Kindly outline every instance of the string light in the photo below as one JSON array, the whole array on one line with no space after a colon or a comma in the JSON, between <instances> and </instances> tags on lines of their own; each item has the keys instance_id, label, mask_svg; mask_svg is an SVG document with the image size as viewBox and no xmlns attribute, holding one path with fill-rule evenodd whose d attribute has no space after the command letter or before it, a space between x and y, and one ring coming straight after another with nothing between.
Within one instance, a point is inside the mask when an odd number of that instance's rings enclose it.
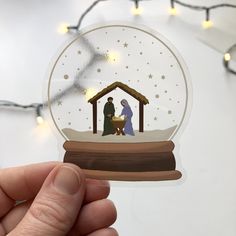
<instances>
[{"instance_id":1,"label":"string light","mask_svg":"<svg viewBox=\"0 0 236 236\"><path fill-rule=\"evenodd\" d=\"M225 52L223 62L224 66L228 72L232 73L232 74L236 75L236 70L235 70L230 67L230 63L231 59L232 59L231 54L235 49L236 52L236 44L234 44Z\"/></svg>"},{"instance_id":2,"label":"string light","mask_svg":"<svg viewBox=\"0 0 236 236\"><path fill-rule=\"evenodd\" d=\"M181 6L189 8L193 10L200 11L205 11L206 15L205 19L202 23L203 28L207 29L213 26L213 22L210 19L210 11L215 9L225 7L236 8L236 5L224 3L222 4L218 4L206 7L207 6L199 6L185 3L181 1L177 0L170 0L170 4L171 6L169 10L169 13L172 15L176 15L177 13L177 9L175 8L175 4L179 4Z\"/></svg>"},{"instance_id":3,"label":"string light","mask_svg":"<svg viewBox=\"0 0 236 236\"><path fill-rule=\"evenodd\" d=\"M178 13L175 4L192 9L198 11L205 11L206 15L205 21L203 21L202 26L206 28L212 27L213 23L210 19L210 11L219 8L227 7L230 8L236 8L236 5L224 3L210 6L206 7L207 6L198 6L185 3L178 0L170 0L171 8L170 6L169 12L171 15L175 15ZM10 101L0 100L0 108L16 108L24 110L34 110L36 115L36 120L39 125L45 123L43 118L42 113L43 106L47 106L47 103L33 103L29 105L22 105ZM76 26L70 26L65 23L60 24L58 28L58 32L62 34L68 33L71 30L75 31L79 31L82 22L87 14L99 3L105 1L109 0L97 0L90 5L81 16ZM119 54L116 52L111 52L105 55L100 55L96 54L94 49L89 44L89 48L93 50L93 54L94 54L93 58L83 70L81 70L81 74L96 61L106 58L107 61L113 63L117 63L119 59ZM230 67L231 56L230 52L236 48L236 44L232 45L224 55L224 59L223 62L226 69L229 72L236 75L236 71ZM79 92L82 89L76 80L71 88L70 88L56 96L52 99L52 103L56 101L67 93L72 89L76 88ZM143 8L139 7L139 0L132 0L135 5L132 11L132 15L138 15L143 12ZM95 93L95 89L88 89L85 94L86 98L91 97Z\"/></svg>"},{"instance_id":4,"label":"string light","mask_svg":"<svg viewBox=\"0 0 236 236\"><path fill-rule=\"evenodd\" d=\"M14 108L28 111L31 110L35 110L36 120L38 124L42 124L44 121L42 116L42 112L41 111L43 107L43 104L39 103L34 103L27 105L23 105L9 101L4 100L0 100L0 107L9 108Z\"/></svg>"},{"instance_id":5,"label":"string light","mask_svg":"<svg viewBox=\"0 0 236 236\"><path fill-rule=\"evenodd\" d=\"M74 30L77 31L79 30L83 20L88 13L93 10L94 7L99 3L105 1L109 1L107 0L98 0L94 2L85 10L85 11L81 16L79 19L79 20L77 24L78 25L72 26L67 26L68 31Z\"/></svg>"}]
</instances>

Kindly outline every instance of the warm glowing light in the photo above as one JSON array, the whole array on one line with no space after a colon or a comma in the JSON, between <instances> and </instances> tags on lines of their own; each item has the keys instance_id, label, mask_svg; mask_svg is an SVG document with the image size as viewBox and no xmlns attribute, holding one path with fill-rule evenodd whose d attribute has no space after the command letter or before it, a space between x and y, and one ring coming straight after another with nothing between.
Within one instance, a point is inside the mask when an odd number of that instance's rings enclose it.
<instances>
[{"instance_id":1,"label":"warm glowing light","mask_svg":"<svg viewBox=\"0 0 236 236\"><path fill-rule=\"evenodd\" d=\"M68 24L64 23L60 24L57 31L58 31L58 33L62 34L66 34L68 31Z\"/></svg>"},{"instance_id":2,"label":"warm glowing light","mask_svg":"<svg viewBox=\"0 0 236 236\"><path fill-rule=\"evenodd\" d=\"M175 7L171 7L169 10L169 14L172 15L177 15L177 13L178 13L176 8Z\"/></svg>"},{"instance_id":3,"label":"warm glowing light","mask_svg":"<svg viewBox=\"0 0 236 236\"><path fill-rule=\"evenodd\" d=\"M131 10L131 13L134 15L141 15L143 12L143 8L141 7L135 8L137 7L133 7Z\"/></svg>"},{"instance_id":4,"label":"warm glowing light","mask_svg":"<svg viewBox=\"0 0 236 236\"><path fill-rule=\"evenodd\" d=\"M213 22L209 20L205 20L205 22L204 20L202 24L203 28L208 29L206 28L211 28L213 26Z\"/></svg>"},{"instance_id":5,"label":"warm glowing light","mask_svg":"<svg viewBox=\"0 0 236 236\"><path fill-rule=\"evenodd\" d=\"M227 52L224 56L224 60L226 61L230 61L231 59L231 55L228 53Z\"/></svg>"},{"instance_id":6,"label":"warm glowing light","mask_svg":"<svg viewBox=\"0 0 236 236\"><path fill-rule=\"evenodd\" d=\"M120 59L119 53L114 51L109 52L107 55L106 53L106 58L108 62L113 63L118 63L119 61L119 57Z\"/></svg>"},{"instance_id":7,"label":"warm glowing light","mask_svg":"<svg viewBox=\"0 0 236 236\"><path fill-rule=\"evenodd\" d=\"M88 100L95 96L97 93L96 89L92 88L89 88L85 90L85 94L86 100Z\"/></svg>"},{"instance_id":8,"label":"warm glowing light","mask_svg":"<svg viewBox=\"0 0 236 236\"><path fill-rule=\"evenodd\" d=\"M44 121L42 117L41 116L37 116L37 118L36 119L38 124L40 125L44 123Z\"/></svg>"}]
</instances>

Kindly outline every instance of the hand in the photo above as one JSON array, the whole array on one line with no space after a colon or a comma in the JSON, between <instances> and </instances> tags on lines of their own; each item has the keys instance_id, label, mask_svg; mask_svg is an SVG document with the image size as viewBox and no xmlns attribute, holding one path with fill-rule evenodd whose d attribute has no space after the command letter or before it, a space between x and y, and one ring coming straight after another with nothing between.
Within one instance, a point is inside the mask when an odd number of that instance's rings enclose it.
<instances>
[{"instance_id":1,"label":"hand","mask_svg":"<svg viewBox=\"0 0 236 236\"><path fill-rule=\"evenodd\" d=\"M62 236L66 235L71 236L77 235L82 236L118 236L117 231L108 227L116 221L116 210L112 202L106 199L110 190L108 182L95 180L86 180L80 168L72 164L67 164L52 162L48 163L36 164L27 166L4 169L0 170L0 236L8 234L10 236L26 236L30 235L35 236ZM25 201L17 205L16 201Z\"/></svg>"}]
</instances>

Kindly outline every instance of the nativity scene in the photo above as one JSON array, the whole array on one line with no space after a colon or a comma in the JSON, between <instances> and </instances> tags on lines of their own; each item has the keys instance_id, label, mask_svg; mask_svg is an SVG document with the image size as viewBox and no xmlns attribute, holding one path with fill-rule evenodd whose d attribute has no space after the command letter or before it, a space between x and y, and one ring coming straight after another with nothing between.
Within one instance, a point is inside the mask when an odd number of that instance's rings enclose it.
<instances>
[{"instance_id":1,"label":"nativity scene","mask_svg":"<svg viewBox=\"0 0 236 236\"><path fill-rule=\"evenodd\" d=\"M187 80L184 65L180 56L168 41L158 34L143 27L130 26L125 24L107 25L82 32L78 36L65 46L55 62L50 73L48 87L48 97L50 113L55 126L65 141L63 146L65 150L64 162L74 163L81 167L88 178L129 181L151 181L174 180L181 178L182 174L176 168L176 161L174 153L176 138L180 132L185 117L188 112L189 96L189 84Z\"/></svg>"}]
</instances>

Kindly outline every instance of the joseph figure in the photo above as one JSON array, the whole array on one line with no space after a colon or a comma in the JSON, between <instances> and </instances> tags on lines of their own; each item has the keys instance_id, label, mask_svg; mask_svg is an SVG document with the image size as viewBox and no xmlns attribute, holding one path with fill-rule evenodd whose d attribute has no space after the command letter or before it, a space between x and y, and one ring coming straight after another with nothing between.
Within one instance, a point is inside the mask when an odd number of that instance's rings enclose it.
<instances>
[{"instance_id":1,"label":"joseph figure","mask_svg":"<svg viewBox=\"0 0 236 236\"><path fill-rule=\"evenodd\" d=\"M107 102L104 107L103 114L104 112L104 128L102 136L113 134L115 133L115 128L113 126L112 122L112 118L115 114L115 110L113 102L113 98L111 97L110 96L107 100Z\"/></svg>"}]
</instances>

